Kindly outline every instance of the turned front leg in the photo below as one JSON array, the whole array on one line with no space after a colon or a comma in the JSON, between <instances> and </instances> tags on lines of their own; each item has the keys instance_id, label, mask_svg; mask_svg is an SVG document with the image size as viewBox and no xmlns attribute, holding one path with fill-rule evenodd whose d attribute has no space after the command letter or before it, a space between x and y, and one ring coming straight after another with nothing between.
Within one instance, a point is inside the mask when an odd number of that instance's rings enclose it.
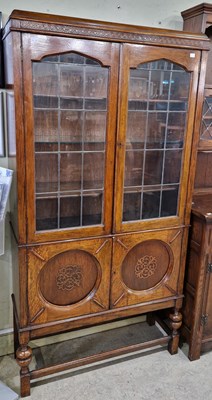
<instances>
[{"instance_id":1,"label":"turned front leg","mask_svg":"<svg viewBox=\"0 0 212 400\"><path fill-rule=\"evenodd\" d=\"M20 372L20 378L21 388L20 393L21 391L21 397L25 397L30 395L30 380L29 365L31 361L32 357L32 349L27 345L22 345L17 349L16 354L16 360L21 369Z\"/></svg>"},{"instance_id":2,"label":"turned front leg","mask_svg":"<svg viewBox=\"0 0 212 400\"><path fill-rule=\"evenodd\" d=\"M177 353L178 352L179 340L179 330L182 324L182 315L179 311L178 309L174 309L174 312L169 314L170 323L172 331L172 336L170 341L169 342L168 346L168 350L172 355Z\"/></svg>"}]
</instances>

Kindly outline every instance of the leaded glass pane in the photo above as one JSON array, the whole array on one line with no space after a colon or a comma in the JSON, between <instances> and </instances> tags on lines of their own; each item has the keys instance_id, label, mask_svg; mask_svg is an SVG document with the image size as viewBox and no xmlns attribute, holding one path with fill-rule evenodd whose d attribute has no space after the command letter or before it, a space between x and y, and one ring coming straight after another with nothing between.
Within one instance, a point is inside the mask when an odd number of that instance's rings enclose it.
<instances>
[{"instance_id":1,"label":"leaded glass pane","mask_svg":"<svg viewBox=\"0 0 212 400\"><path fill-rule=\"evenodd\" d=\"M40 62L33 62L33 86L34 120L35 168L36 198L36 230L44 230L66 228L103 224L103 205L106 133L107 123L107 101L109 69L100 65L97 61L76 53L67 53L67 54L44 57Z\"/></svg>"},{"instance_id":2,"label":"leaded glass pane","mask_svg":"<svg viewBox=\"0 0 212 400\"><path fill-rule=\"evenodd\" d=\"M201 138L203 140L212 140L212 95L211 97L207 96L209 97L205 97L203 108L202 119Z\"/></svg>"},{"instance_id":3,"label":"leaded glass pane","mask_svg":"<svg viewBox=\"0 0 212 400\"><path fill-rule=\"evenodd\" d=\"M123 221L133 221L146 219L178 215L178 200L183 156L184 142L187 120L188 101L190 82L190 73L185 71L182 67L167 60L163 59L139 65L137 68L130 69L129 76L128 103L124 183L123 216Z\"/></svg>"}]
</instances>

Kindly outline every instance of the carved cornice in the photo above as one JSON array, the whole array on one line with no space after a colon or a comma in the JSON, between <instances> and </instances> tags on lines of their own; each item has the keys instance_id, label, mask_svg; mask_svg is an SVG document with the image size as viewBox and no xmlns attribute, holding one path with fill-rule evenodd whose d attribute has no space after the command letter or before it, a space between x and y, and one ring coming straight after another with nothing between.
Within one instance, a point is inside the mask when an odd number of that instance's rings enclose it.
<instances>
[{"instance_id":1,"label":"carved cornice","mask_svg":"<svg viewBox=\"0 0 212 400\"><path fill-rule=\"evenodd\" d=\"M212 12L212 4L207 3L203 3L198 5L181 12L182 17L185 19L187 19L204 13L207 14L211 14Z\"/></svg>"},{"instance_id":2,"label":"carved cornice","mask_svg":"<svg viewBox=\"0 0 212 400\"><path fill-rule=\"evenodd\" d=\"M20 20L20 27L11 27L11 29L25 31L40 32L44 32L54 34L59 34L71 36L76 37L82 37L100 39L104 39L112 41L140 43L168 45L176 47L180 46L188 48L208 48L208 44L207 41L201 40L197 40L194 38L187 38L179 36L169 36L160 34L142 33L110 30L108 29L101 29L61 24L49 23L35 21L25 20Z\"/></svg>"}]
</instances>

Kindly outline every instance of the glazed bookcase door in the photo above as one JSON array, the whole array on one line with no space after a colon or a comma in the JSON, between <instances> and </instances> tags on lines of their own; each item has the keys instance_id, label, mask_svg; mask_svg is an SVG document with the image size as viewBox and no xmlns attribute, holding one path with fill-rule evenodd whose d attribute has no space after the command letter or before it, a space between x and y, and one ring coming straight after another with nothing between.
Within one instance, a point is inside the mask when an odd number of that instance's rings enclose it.
<instances>
[{"instance_id":1,"label":"glazed bookcase door","mask_svg":"<svg viewBox=\"0 0 212 400\"><path fill-rule=\"evenodd\" d=\"M125 44L123 50L121 62L121 89L119 102L120 106L117 147L117 156L115 202L115 225L114 230L118 232L142 229L148 227L164 227L183 223L186 204L188 177L193 128L195 105L193 101L197 86L199 55L198 51L193 52L185 50L161 48L152 48L148 46L131 45Z\"/></svg>"},{"instance_id":2,"label":"glazed bookcase door","mask_svg":"<svg viewBox=\"0 0 212 400\"><path fill-rule=\"evenodd\" d=\"M200 140L199 147L206 148L208 147L209 149L211 148L212 138L212 86L211 84L211 89L205 89L205 95L202 113L202 122L200 136Z\"/></svg>"},{"instance_id":3,"label":"glazed bookcase door","mask_svg":"<svg viewBox=\"0 0 212 400\"><path fill-rule=\"evenodd\" d=\"M111 299L111 308L116 308L149 302L157 304L159 300L169 299L179 295L178 283L183 229L177 229L140 233L129 235L122 235L115 237L113 244L113 259Z\"/></svg>"},{"instance_id":4,"label":"glazed bookcase door","mask_svg":"<svg viewBox=\"0 0 212 400\"><path fill-rule=\"evenodd\" d=\"M37 241L52 239L96 235L111 232L112 214L115 127L116 119L117 78L118 62L118 48L116 44L97 42L87 40L39 36L26 34L23 41L24 45L24 74L25 84L26 139L27 191L28 241Z\"/></svg>"},{"instance_id":5,"label":"glazed bookcase door","mask_svg":"<svg viewBox=\"0 0 212 400\"><path fill-rule=\"evenodd\" d=\"M212 176L211 172L212 164L212 84L210 89L206 88L202 113L202 121L200 133L199 147L198 152L196 169L195 184L195 193L201 192L204 193L212 193Z\"/></svg>"},{"instance_id":6,"label":"glazed bookcase door","mask_svg":"<svg viewBox=\"0 0 212 400\"><path fill-rule=\"evenodd\" d=\"M28 264L28 287L29 323L32 325L89 314L97 313L109 309L109 291L110 271L111 249L111 239L100 239L75 241L63 243L47 244L29 248L27 252Z\"/></svg>"}]
</instances>

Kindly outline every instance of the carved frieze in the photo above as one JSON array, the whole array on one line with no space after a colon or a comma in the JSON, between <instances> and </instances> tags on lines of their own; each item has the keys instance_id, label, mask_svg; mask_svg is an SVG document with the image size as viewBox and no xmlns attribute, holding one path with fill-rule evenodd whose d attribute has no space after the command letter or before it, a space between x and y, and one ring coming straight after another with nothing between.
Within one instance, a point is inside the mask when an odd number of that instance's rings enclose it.
<instances>
[{"instance_id":1,"label":"carved frieze","mask_svg":"<svg viewBox=\"0 0 212 400\"><path fill-rule=\"evenodd\" d=\"M114 31L103 29L97 29L85 27L81 27L69 25L50 23L41 22L33 21L20 21L20 30L37 31L42 31L54 33L58 34L60 33L62 34L83 37L87 37L103 39L107 39L117 41L150 43L159 44L172 45L176 47L180 46L198 48L206 46L208 48L207 42L197 40L193 39L189 39L178 37L173 37L151 34L140 33L132 32Z\"/></svg>"}]
</instances>

